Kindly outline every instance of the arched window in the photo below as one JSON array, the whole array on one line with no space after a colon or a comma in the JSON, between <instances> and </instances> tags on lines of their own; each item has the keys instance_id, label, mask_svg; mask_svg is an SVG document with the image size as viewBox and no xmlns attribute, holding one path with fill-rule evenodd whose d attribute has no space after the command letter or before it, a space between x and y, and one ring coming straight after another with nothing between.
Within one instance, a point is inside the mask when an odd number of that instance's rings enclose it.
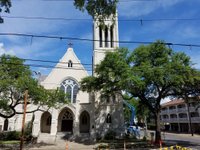
<instances>
[{"instance_id":1,"label":"arched window","mask_svg":"<svg viewBox=\"0 0 200 150\"><path fill-rule=\"evenodd\" d=\"M61 83L61 87L60 87L67 95L68 100L72 103L76 103L76 99L79 88L78 89L78 84L76 83L77 82L71 79L68 79L66 80Z\"/></svg>"},{"instance_id":2,"label":"arched window","mask_svg":"<svg viewBox=\"0 0 200 150\"><path fill-rule=\"evenodd\" d=\"M105 26L105 47L108 47L108 28L109 27Z\"/></svg>"},{"instance_id":3,"label":"arched window","mask_svg":"<svg viewBox=\"0 0 200 150\"><path fill-rule=\"evenodd\" d=\"M87 124L87 116L88 115L84 114L83 113L81 122L83 125Z\"/></svg>"},{"instance_id":4,"label":"arched window","mask_svg":"<svg viewBox=\"0 0 200 150\"><path fill-rule=\"evenodd\" d=\"M72 61L70 59L68 62L68 67L72 67L73 65Z\"/></svg>"},{"instance_id":5,"label":"arched window","mask_svg":"<svg viewBox=\"0 0 200 150\"><path fill-rule=\"evenodd\" d=\"M99 26L99 47L100 47L104 46L102 44L102 28L103 27Z\"/></svg>"},{"instance_id":6,"label":"arched window","mask_svg":"<svg viewBox=\"0 0 200 150\"><path fill-rule=\"evenodd\" d=\"M87 111L83 111L80 115L80 122L79 126L80 130L80 133L89 133L90 129L90 116L88 112Z\"/></svg>"},{"instance_id":7,"label":"arched window","mask_svg":"<svg viewBox=\"0 0 200 150\"><path fill-rule=\"evenodd\" d=\"M9 124L8 119L5 119L4 122L4 126L3 130L6 131L8 130L8 122Z\"/></svg>"},{"instance_id":8,"label":"arched window","mask_svg":"<svg viewBox=\"0 0 200 150\"><path fill-rule=\"evenodd\" d=\"M113 26L111 26L110 29L110 47L113 47Z\"/></svg>"},{"instance_id":9,"label":"arched window","mask_svg":"<svg viewBox=\"0 0 200 150\"><path fill-rule=\"evenodd\" d=\"M111 115L109 113L106 118L106 123L112 123Z\"/></svg>"}]
</instances>

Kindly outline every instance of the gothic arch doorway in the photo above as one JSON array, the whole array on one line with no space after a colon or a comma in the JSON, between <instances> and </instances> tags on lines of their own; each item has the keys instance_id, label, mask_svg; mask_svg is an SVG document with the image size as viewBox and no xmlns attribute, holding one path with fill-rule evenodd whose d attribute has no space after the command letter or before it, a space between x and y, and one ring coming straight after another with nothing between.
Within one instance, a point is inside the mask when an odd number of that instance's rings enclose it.
<instances>
[{"instance_id":1,"label":"gothic arch doorway","mask_svg":"<svg viewBox=\"0 0 200 150\"><path fill-rule=\"evenodd\" d=\"M83 111L80 116L80 133L89 133L90 131L90 117L88 112L87 111Z\"/></svg>"},{"instance_id":2,"label":"gothic arch doorway","mask_svg":"<svg viewBox=\"0 0 200 150\"><path fill-rule=\"evenodd\" d=\"M59 115L58 130L60 132L71 132L72 134L73 130L73 115L72 111L67 108L66 108L62 110Z\"/></svg>"},{"instance_id":3,"label":"gothic arch doorway","mask_svg":"<svg viewBox=\"0 0 200 150\"><path fill-rule=\"evenodd\" d=\"M51 120L52 118L50 113L48 112L44 112L41 117L41 132L44 133L50 133L51 127Z\"/></svg>"}]
</instances>

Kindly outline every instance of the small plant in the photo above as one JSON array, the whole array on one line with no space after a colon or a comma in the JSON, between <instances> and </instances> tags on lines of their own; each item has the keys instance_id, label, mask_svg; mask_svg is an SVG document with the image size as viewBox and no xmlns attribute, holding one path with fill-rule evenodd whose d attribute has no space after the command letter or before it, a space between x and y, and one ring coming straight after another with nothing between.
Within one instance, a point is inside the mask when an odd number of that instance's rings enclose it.
<instances>
[{"instance_id":1,"label":"small plant","mask_svg":"<svg viewBox=\"0 0 200 150\"><path fill-rule=\"evenodd\" d=\"M9 131L5 132L1 132L0 135L0 139L1 141L12 140L19 140L20 138L20 132L16 131Z\"/></svg>"},{"instance_id":2,"label":"small plant","mask_svg":"<svg viewBox=\"0 0 200 150\"><path fill-rule=\"evenodd\" d=\"M109 131L109 133L108 131L104 137L105 140L110 140L115 139L116 135L116 132L112 131Z\"/></svg>"},{"instance_id":3,"label":"small plant","mask_svg":"<svg viewBox=\"0 0 200 150\"><path fill-rule=\"evenodd\" d=\"M147 141L147 139L145 135L142 140L145 141Z\"/></svg>"}]
</instances>

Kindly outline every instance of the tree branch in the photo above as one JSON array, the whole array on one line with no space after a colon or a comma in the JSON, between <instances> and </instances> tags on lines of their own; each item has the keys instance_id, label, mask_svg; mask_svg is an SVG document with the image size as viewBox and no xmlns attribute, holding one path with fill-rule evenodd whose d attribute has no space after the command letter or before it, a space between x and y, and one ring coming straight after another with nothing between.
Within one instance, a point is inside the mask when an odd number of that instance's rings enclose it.
<instances>
[{"instance_id":1,"label":"tree branch","mask_svg":"<svg viewBox=\"0 0 200 150\"><path fill-rule=\"evenodd\" d=\"M37 109L25 112L27 113L33 113L37 111L40 111L45 112L47 110L44 110L40 109L40 106L38 106ZM23 114L24 112L16 112L16 114Z\"/></svg>"}]
</instances>

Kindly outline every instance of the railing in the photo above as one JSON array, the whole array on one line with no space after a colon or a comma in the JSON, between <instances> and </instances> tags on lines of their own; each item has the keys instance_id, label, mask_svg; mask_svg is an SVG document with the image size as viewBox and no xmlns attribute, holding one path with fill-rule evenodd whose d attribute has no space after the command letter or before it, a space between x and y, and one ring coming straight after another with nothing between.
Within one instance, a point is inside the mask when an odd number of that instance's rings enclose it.
<instances>
[{"instance_id":1,"label":"railing","mask_svg":"<svg viewBox=\"0 0 200 150\"><path fill-rule=\"evenodd\" d=\"M187 109L185 108L178 108L177 111L178 113L187 111Z\"/></svg>"},{"instance_id":2,"label":"railing","mask_svg":"<svg viewBox=\"0 0 200 150\"><path fill-rule=\"evenodd\" d=\"M167 114L168 112L168 110L161 110L161 114Z\"/></svg>"},{"instance_id":3,"label":"railing","mask_svg":"<svg viewBox=\"0 0 200 150\"><path fill-rule=\"evenodd\" d=\"M169 113L176 113L177 110L175 109L169 109Z\"/></svg>"},{"instance_id":4,"label":"railing","mask_svg":"<svg viewBox=\"0 0 200 150\"><path fill-rule=\"evenodd\" d=\"M197 122L200 123L200 117L191 117L191 121Z\"/></svg>"},{"instance_id":5,"label":"railing","mask_svg":"<svg viewBox=\"0 0 200 150\"><path fill-rule=\"evenodd\" d=\"M161 122L165 122L172 123L170 122L175 123L173 122L179 123L177 122L184 123L182 122L187 123L188 123L189 119L188 121L188 117L184 118L165 118L161 119ZM193 123L200 123L200 117L191 117L192 124Z\"/></svg>"},{"instance_id":6,"label":"railing","mask_svg":"<svg viewBox=\"0 0 200 150\"><path fill-rule=\"evenodd\" d=\"M178 119L180 123L181 122L188 122L188 117L184 118L180 118Z\"/></svg>"},{"instance_id":7,"label":"railing","mask_svg":"<svg viewBox=\"0 0 200 150\"><path fill-rule=\"evenodd\" d=\"M169 119L162 119L161 122L169 122L167 123L173 122L171 123L175 122L178 122L178 119L176 118L171 118Z\"/></svg>"},{"instance_id":8,"label":"railing","mask_svg":"<svg viewBox=\"0 0 200 150\"><path fill-rule=\"evenodd\" d=\"M161 119L161 122L169 122L170 119L164 118L165 119Z\"/></svg>"},{"instance_id":9,"label":"railing","mask_svg":"<svg viewBox=\"0 0 200 150\"><path fill-rule=\"evenodd\" d=\"M195 112L196 110L196 108L192 106L189 107L190 112Z\"/></svg>"}]
</instances>

